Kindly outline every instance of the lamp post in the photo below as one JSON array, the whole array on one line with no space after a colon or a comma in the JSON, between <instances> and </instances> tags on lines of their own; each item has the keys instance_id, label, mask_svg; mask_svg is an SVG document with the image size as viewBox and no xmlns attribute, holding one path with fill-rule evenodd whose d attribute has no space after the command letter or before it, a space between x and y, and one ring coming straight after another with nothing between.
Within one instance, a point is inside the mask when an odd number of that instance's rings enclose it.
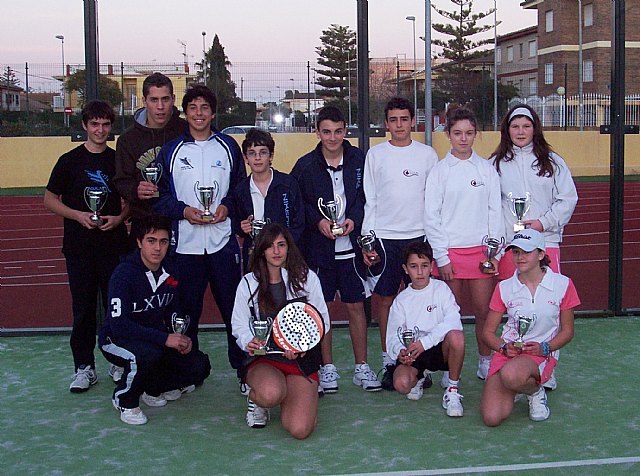
<instances>
[{"instance_id":1,"label":"lamp post","mask_svg":"<svg viewBox=\"0 0 640 476\"><path fill-rule=\"evenodd\" d=\"M350 56L349 47L347 47L347 66L348 88L348 125L352 125L352 119L351 98L351 83L350 70L351 72L350 65Z\"/></svg>"},{"instance_id":2,"label":"lamp post","mask_svg":"<svg viewBox=\"0 0 640 476\"><path fill-rule=\"evenodd\" d=\"M584 106L583 83L583 36L582 38L583 30L583 17L582 0L578 0L579 14L578 16L579 20L579 66L578 72L579 94L579 130L583 132L583 114Z\"/></svg>"},{"instance_id":3,"label":"lamp post","mask_svg":"<svg viewBox=\"0 0 640 476\"><path fill-rule=\"evenodd\" d=\"M498 75L497 66L498 62L497 33L497 0L494 0L494 96L493 127L496 131L498 127Z\"/></svg>"},{"instance_id":4,"label":"lamp post","mask_svg":"<svg viewBox=\"0 0 640 476\"><path fill-rule=\"evenodd\" d=\"M56 35L55 38L61 41L62 65L62 95L63 111L66 104L65 70L64 47L64 35ZM63 119L65 126L68 126L68 120L67 115L63 113Z\"/></svg>"},{"instance_id":5,"label":"lamp post","mask_svg":"<svg viewBox=\"0 0 640 476\"><path fill-rule=\"evenodd\" d=\"M412 22L413 28L413 61L414 65L413 72L414 101L414 105L417 114L417 82L416 75L417 71L416 58L416 41L415 24L415 20L416 20L415 16L407 16L406 19ZM416 119L414 129L417 133L418 127L417 116Z\"/></svg>"},{"instance_id":6,"label":"lamp post","mask_svg":"<svg viewBox=\"0 0 640 476\"><path fill-rule=\"evenodd\" d=\"M432 144L432 132L433 128L432 107L432 79L431 56L431 47L432 43L431 36L431 0L425 0L425 34L424 38L425 44L425 142L428 146Z\"/></svg>"},{"instance_id":7,"label":"lamp post","mask_svg":"<svg viewBox=\"0 0 640 476\"><path fill-rule=\"evenodd\" d=\"M207 77L206 56L206 32L202 30L203 53L203 59L202 63L203 71L203 78L205 86L206 86L207 82Z\"/></svg>"},{"instance_id":8,"label":"lamp post","mask_svg":"<svg viewBox=\"0 0 640 476\"><path fill-rule=\"evenodd\" d=\"M292 78L288 79L291 81L292 85L291 92L292 90L291 110L291 127L293 128L294 126L295 112L294 108L295 104L295 98L294 79Z\"/></svg>"}]
</instances>

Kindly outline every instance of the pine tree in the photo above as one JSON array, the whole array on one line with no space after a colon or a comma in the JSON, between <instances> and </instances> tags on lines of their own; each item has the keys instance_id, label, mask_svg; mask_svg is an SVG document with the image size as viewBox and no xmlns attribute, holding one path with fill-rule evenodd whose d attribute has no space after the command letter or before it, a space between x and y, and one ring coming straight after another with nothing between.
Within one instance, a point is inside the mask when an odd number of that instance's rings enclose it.
<instances>
[{"instance_id":1,"label":"pine tree","mask_svg":"<svg viewBox=\"0 0 640 476\"><path fill-rule=\"evenodd\" d=\"M322 46L315 47L318 58L318 63L326 68L316 70L320 76L317 80L318 84L324 88L322 94L342 100L349 94L349 76L352 101L357 90L356 77L356 33L348 27L332 24L327 30L323 30L320 39Z\"/></svg>"},{"instance_id":2,"label":"pine tree","mask_svg":"<svg viewBox=\"0 0 640 476\"><path fill-rule=\"evenodd\" d=\"M19 86L20 81L18 79L15 74L15 71L9 66L7 66L2 75L0 81L3 85L12 86Z\"/></svg>"},{"instance_id":3,"label":"pine tree","mask_svg":"<svg viewBox=\"0 0 640 476\"><path fill-rule=\"evenodd\" d=\"M473 0L448 0L458 7L449 11L440 9L432 5L433 9L442 16L450 20L452 24L443 24L437 23L431 24L434 30L451 38L447 40L433 39L433 44L443 47L441 56L450 61L438 69L438 86L449 99L459 104L466 104L472 100L479 80L478 75L472 71L472 66L470 62L487 54L487 50L478 50L482 46L493 43L493 38L474 41L470 38L494 28L491 24L481 26L477 23L493 13L493 9L486 12L472 13L473 7Z\"/></svg>"},{"instance_id":4,"label":"pine tree","mask_svg":"<svg viewBox=\"0 0 640 476\"><path fill-rule=\"evenodd\" d=\"M205 55L206 85L215 93L217 100L217 113L229 112L239 105L239 99L236 94L236 85L231 79L231 74L228 68L231 64L226 55L223 47L220 42L218 35L216 33L212 45ZM197 74L198 81L203 81L203 71Z\"/></svg>"}]
</instances>

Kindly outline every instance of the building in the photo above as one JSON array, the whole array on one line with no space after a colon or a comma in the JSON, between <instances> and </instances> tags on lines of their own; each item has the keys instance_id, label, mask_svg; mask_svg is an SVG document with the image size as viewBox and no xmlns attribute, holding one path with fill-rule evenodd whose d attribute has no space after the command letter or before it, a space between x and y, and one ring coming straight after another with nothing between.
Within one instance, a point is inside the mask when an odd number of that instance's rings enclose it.
<instances>
[{"instance_id":1,"label":"building","mask_svg":"<svg viewBox=\"0 0 640 476\"><path fill-rule=\"evenodd\" d=\"M520 97L534 96L538 94L538 56L537 52L538 36L538 27L535 25L530 27L503 35L497 37L497 46L496 51L497 61L498 81L502 84L512 85L517 88Z\"/></svg>"},{"instance_id":2,"label":"building","mask_svg":"<svg viewBox=\"0 0 640 476\"><path fill-rule=\"evenodd\" d=\"M20 93L24 90L16 85L6 84L0 83L0 110L5 111L20 111Z\"/></svg>"},{"instance_id":3,"label":"building","mask_svg":"<svg viewBox=\"0 0 640 476\"><path fill-rule=\"evenodd\" d=\"M587 94L591 93L610 94L612 44L612 13L611 0L525 0L520 5L525 9L536 9L538 14L538 63L537 86L539 96L546 96L556 93L560 86L564 87L567 95L579 94L579 9L582 8L582 45L583 55L582 70L583 92ZM640 31L640 1L628 2L625 15L626 31L626 74L627 94L638 93L637 86L640 82Z\"/></svg>"}]
</instances>

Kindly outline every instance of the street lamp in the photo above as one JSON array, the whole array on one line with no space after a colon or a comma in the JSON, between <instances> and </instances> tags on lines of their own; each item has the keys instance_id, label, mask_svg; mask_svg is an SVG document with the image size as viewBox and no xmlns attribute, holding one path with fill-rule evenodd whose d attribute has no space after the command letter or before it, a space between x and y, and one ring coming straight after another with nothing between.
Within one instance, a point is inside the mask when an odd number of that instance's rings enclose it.
<instances>
[{"instance_id":1,"label":"street lamp","mask_svg":"<svg viewBox=\"0 0 640 476\"><path fill-rule=\"evenodd\" d=\"M578 74L579 92L579 129L582 133L583 129L583 115L584 105L583 82L583 15L583 11L582 0L578 0L579 16L579 62Z\"/></svg>"},{"instance_id":2,"label":"street lamp","mask_svg":"<svg viewBox=\"0 0 640 476\"><path fill-rule=\"evenodd\" d=\"M415 20L416 20L415 16L407 16L406 19L412 22L413 28L413 61L414 65L413 72L414 101L414 106L417 115L417 82L416 75L417 77L416 52L416 41L415 24ZM417 133L418 127L417 116L416 119L414 129Z\"/></svg>"},{"instance_id":3,"label":"street lamp","mask_svg":"<svg viewBox=\"0 0 640 476\"><path fill-rule=\"evenodd\" d=\"M425 124L425 142L428 146L432 144L433 119L432 115L432 85L431 48L432 44L431 35L431 0L425 0L425 34L424 38L425 44Z\"/></svg>"},{"instance_id":4,"label":"street lamp","mask_svg":"<svg viewBox=\"0 0 640 476\"><path fill-rule=\"evenodd\" d=\"M203 53L203 60L202 64L203 70L203 78L205 86L206 86L207 82L207 78L206 57L206 32L202 30Z\"/></svg>"},{"instance_id":5,"label":"street lamp","mask_svg":"<svg viewBox=\"0 0 640 476\"><path fill-rule=\"evenodd\" d=\"M290 80L292 84L291 93L292 91L291 110L291 124L292 128L294 127L295 111L294 106L295 98L294 79L290 77L289 81Z\"/></svg>"},{"instance_id":6,"label":"street lamp","mask_svg":"<svg viewBox=\"0 0 640 476\"><path fill-rule=\"evenodd\" d=\"M62 63L62 95L63 111L66 105L65 82L65 70L64 47L64 35L56 35L55 38L61 40ZM67 117L64 113L64 124L68 127Z\"/></svg>"}]
</instances>

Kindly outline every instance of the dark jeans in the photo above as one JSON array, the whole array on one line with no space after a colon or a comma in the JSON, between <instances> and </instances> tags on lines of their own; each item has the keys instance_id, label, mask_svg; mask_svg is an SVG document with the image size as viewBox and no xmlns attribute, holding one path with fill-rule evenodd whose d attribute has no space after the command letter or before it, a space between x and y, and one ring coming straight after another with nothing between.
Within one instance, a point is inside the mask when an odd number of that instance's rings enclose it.
<instances>
[{"instance_id":1,"label":"dark jeans","mask_svg":"<svg viewBox=\"0 0 640 476\"><path fill-rule=\"evenodd\" d=\"M228 345L228 358L232 368L237 370L241 368L244 357L244 353L237 345L231 331L231 318L237 287L241 278L241 268L239 246L234 236L222 249L212 254L194 255L176 254L176 262L178 269L180 302L183 313L190 316L191 322L186 333L192 340L194 350L199 348L197 335L200 316L202 312L203 300L207 285L209 284L212 294L219 309L226 328Z\"/></svg>"},{"instance_id":2,"label":"dark jeans","mask_svg":"<svg viewBox=\"0 0 640 476\"><path fill-rule=\"evenodd\" d=\"M153 396L157 396L166 391L178 389L195 384L200 384L209 376L211 367L209 357L200 351L193 350L185 355L181 354L173 349L150 342L122 339L116 344L110 341L100 348L107 361L124 368L124 372L114 391L114 397L118 406L125 408L135 408L139 406L139 399L143 392Z\"/></svg>"},{"instance_id":3,"label":"dark jeans","mask_svg":"<svg viewBox=\"0 0 640 476\"><path fill-rule=\"evenodd\" d=\"M102 299L101 304L106 314L109 279L113 271L119 262L119 255L102 255L88 256L65 255L67 271L72 300L73 325L70 342L76 371L80 365L88 365L95 366L94 350L96 343L96 333L97 321L96 316L98 291L100 291Z\"/></svg>"}]
</instances>

